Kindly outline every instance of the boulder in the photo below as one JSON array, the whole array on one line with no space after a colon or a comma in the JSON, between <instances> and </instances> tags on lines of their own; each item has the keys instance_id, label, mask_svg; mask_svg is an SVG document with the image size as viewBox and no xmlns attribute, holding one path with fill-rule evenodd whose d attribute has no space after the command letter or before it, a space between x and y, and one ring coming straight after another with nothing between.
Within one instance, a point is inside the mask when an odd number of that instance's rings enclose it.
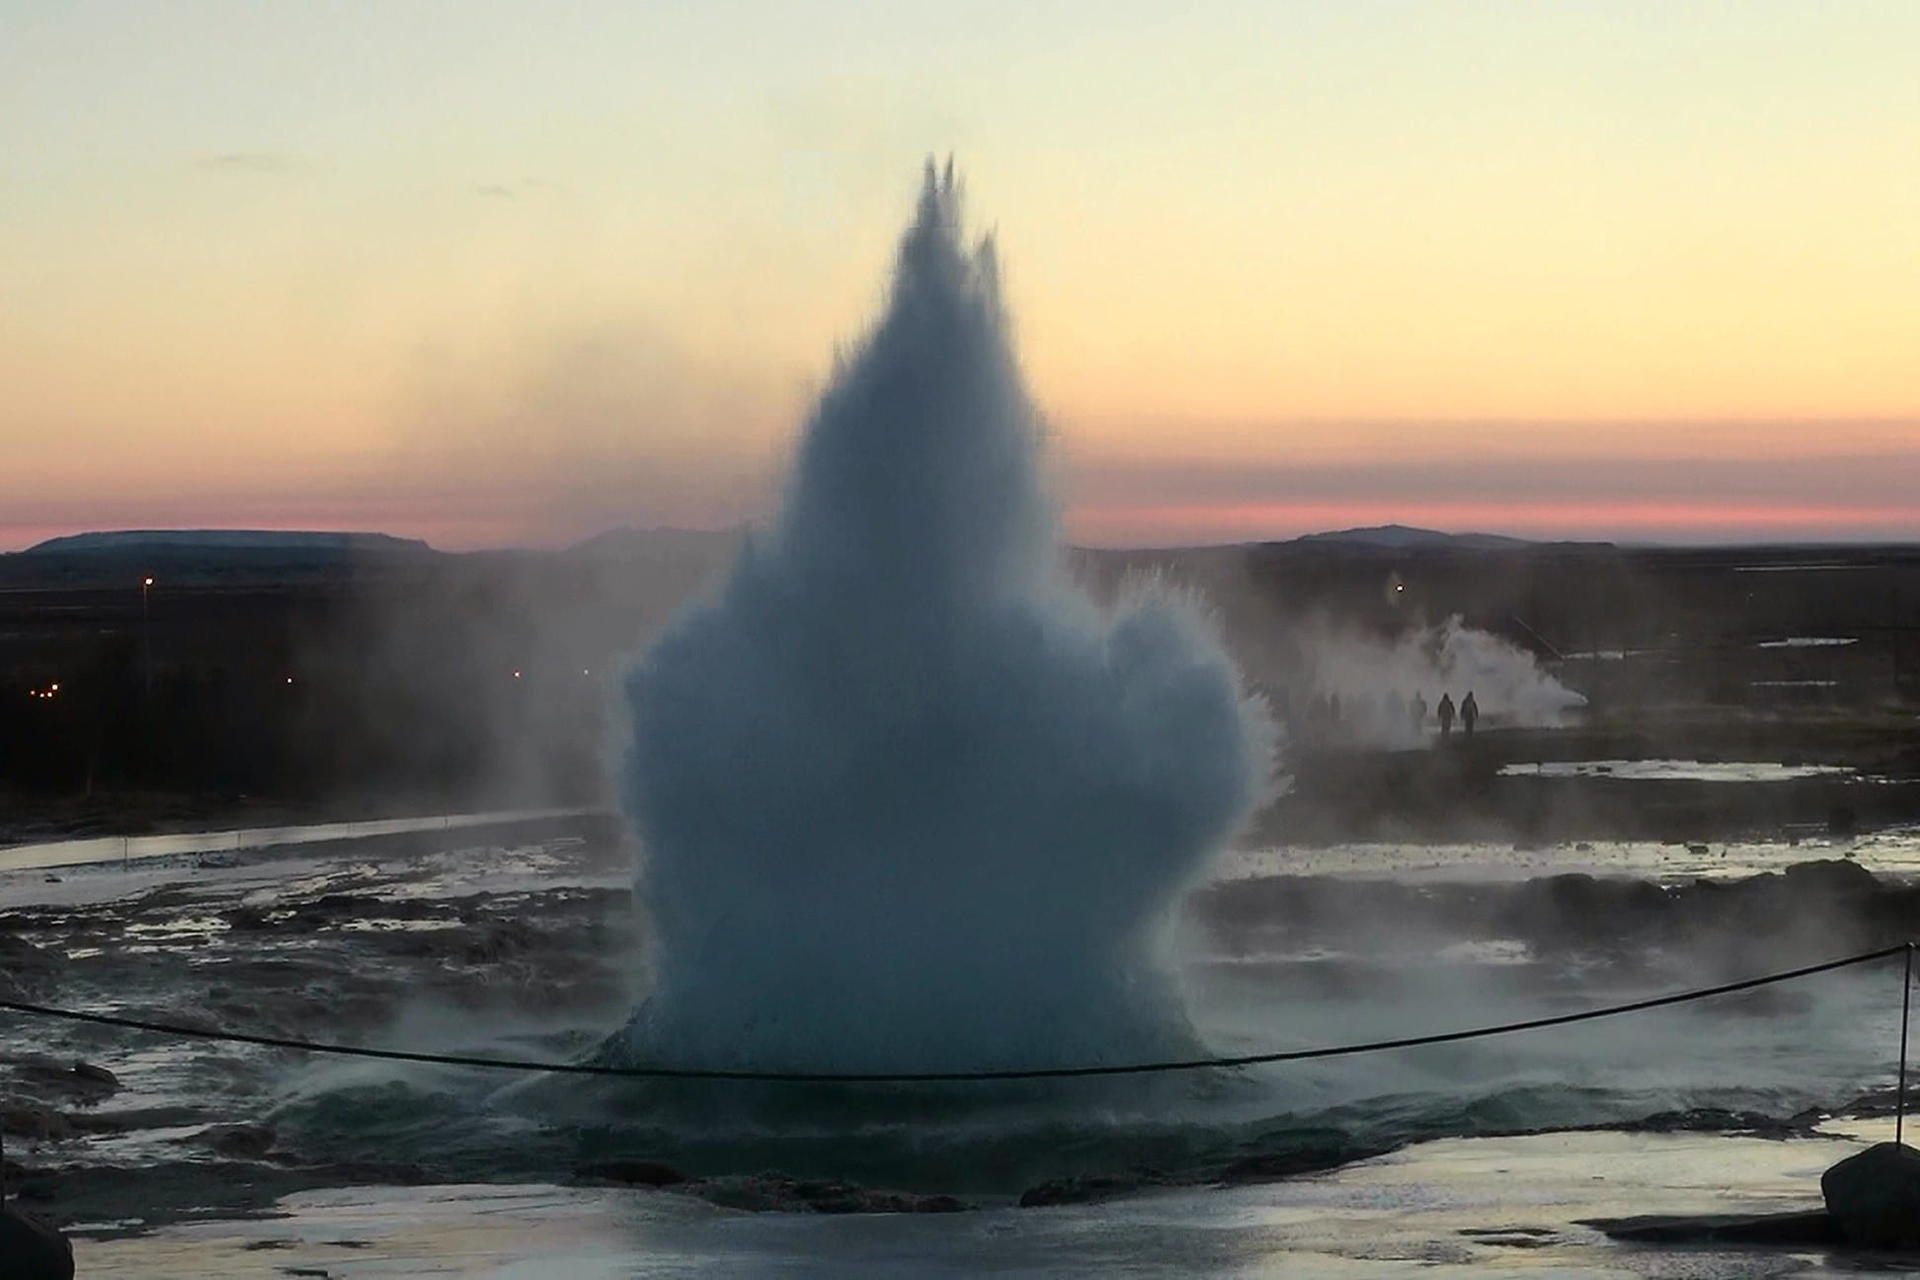
<instances>
[{"instance_id":1,"label":"boulder","mask_svg":"<svg viewBox=\"0 0 1920 1280\"><path fill-rule=\"evenodd\" d=\"M1903 1144L1882 1142L1837 1163L1822 1174L1821 1187L1829 1215L1843 1240L1858 1248L1895 1249L1920 1246L1920 1151Z\"/></svg>"},{"instance_id":2,"label":"boulder","mask_svg":"<svg viewBox=\"0 0 1920 1280\"><path fill-rule=\"evenodd\" d=\"M57 1230L33 1216L8 1206L0 1206L0 1274L12 1280L72 1280L75 1272L71 1245Z\"/></svg>"}]
</instances>

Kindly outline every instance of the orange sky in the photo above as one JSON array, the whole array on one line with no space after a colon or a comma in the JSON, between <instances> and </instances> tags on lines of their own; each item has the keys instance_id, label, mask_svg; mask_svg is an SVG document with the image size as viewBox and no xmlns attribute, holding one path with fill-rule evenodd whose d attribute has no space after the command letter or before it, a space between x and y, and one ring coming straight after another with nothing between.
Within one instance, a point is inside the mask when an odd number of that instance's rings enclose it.
<instances>
[{"instance_id":1,"label":"orange sky","mask_svg":"<svg viewBox=\"0 0 1920 1280\"><path fill-rule=\"evenodd\" d=\"M873 311L925 151L958 149L980 219L997 227L1022 354L1058 434L1057 462L1075 536L1118 543L1255 538L1384 521L1552 536L1709 539L1768 537L1920 539L1920 75L1920 5L1884 2L1306 3L856 5L445 2L331 7L184 1L9 9L0 35L0 550L83 528L182 525L375 528L455 546L564 541L615 524L721 525L755 516L831 354Z\"/></svg>"}]
</instances>

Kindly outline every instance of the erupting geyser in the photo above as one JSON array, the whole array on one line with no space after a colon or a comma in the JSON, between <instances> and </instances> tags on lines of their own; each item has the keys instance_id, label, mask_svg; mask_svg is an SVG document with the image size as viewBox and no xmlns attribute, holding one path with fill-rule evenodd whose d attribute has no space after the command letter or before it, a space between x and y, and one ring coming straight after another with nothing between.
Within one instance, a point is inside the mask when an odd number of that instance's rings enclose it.
<instances>
[{"instance_id":1,"label":"erupting geyser","mask_svg":"<svg viewBox=\"0 0 1920 1280\"><path fill-rule=\"evenodd\" d=\"M640 885L654 928L654 987L615 1046L634 1059L691 1066L807 1070L960 1070L1109 1062L1193 1049L1192 1034L1160 949L1177 896L1259 799L1270 770L1271 728L1202 618L1175 593L1144 587L1116 614L1104 611L1067 579L1039 463L1040 425L1009 344L991 242L965 247L955 183L930 168L879 325L839 367L807 426L777 522L745 546L723 587L678 618L627 677L634 726L624 794L642 842Z\"/></svg>"}]
</instances>

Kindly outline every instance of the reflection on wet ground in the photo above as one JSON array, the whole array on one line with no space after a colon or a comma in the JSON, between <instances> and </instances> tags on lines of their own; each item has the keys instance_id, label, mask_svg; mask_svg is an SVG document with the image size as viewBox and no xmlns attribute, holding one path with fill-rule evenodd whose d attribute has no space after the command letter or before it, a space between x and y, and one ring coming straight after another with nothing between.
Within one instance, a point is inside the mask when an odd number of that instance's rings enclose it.
<instances>
[{"instance_id":1,"label":"reflection on wet ground","mask_svg":"<svg viewBox=\"0 0 1920 1280\"><path fill-rule=\"evenodd\" d=\"M717 1274L741 1277L1018 1276L1240 1277L1261 1276L1609 1276L1696 1280L1853 1274L1860 1263L1814 1251L1717 1247L1661 1250L1611 1244L1589 1221L1647 1213L1761 1213L1818 1206L1817 1173L1862 1144L1838 1137L1784 1141L1663 1135L1565 1134L1517 1138L1436 1141L1311 1178L1253 1187L1173 1191L1102 1204L950 1215L774 1216L742 1214L659 1193L549 1185L373 1187L304 1192L281 1201L278 1219L169 1227L145 1239L82 1241L77 1254L89 1277L192 1275L217 1280L267 1273L360 1277L456 1274L508 1277L633 1278Z\"/></svg>"},{"instance_id":2,"label":"reflection on wet ground","mask_svg":"<svg viewBox=\"0 0 1920 1280\"><path fill-rule=\"evenodd\" d=\"M144 835L101 836L0 846L0 872L165 858L266 849L420 832L464 830L525 821L573 817L595 811L582 809L548 809L438 815L403 818Z\"/></svg>"}]
</instances>

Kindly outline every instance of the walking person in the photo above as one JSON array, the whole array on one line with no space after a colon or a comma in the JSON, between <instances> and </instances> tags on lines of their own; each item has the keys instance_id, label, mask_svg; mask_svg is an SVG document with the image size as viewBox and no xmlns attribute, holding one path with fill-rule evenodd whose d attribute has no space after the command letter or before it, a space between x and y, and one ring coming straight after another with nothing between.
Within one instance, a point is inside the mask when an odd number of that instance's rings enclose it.
<instances>
[{"instance_id":1,"label":"walking person","mask_svg":"<svg viewBox=\"0 0 1920 1280\"><path fill-rule=\"evenodd\" d=\"M1470 738L1474 732L1476 722L1479 716L1479 709L1473 693L1470 689L1460 704L1459 712L1462 725L1465 736Z\"/></svg>"},{"instance_id":2,"label":"walking person","mask_svg":"<svg viewBox=\"0 0 1920 1280\"><path fill-rule=\"evenodd\" d=\"M1441 736L1445 738L1449 736L1455 716L1455 708L1449 693L1443 692L1436 712L1440 727Z\"/></svg>"},{"instance_id":3,"label":"walking person","mask_svg":"<svg viewBox=\"0 0 1920 1280\"><path fill-rule=\"evenodd\" d=\"M1416 691L1408 708L1412 725L1417 735L1423 732L1428 706L1421 692Z\"/></svg>"}]
</instances>

